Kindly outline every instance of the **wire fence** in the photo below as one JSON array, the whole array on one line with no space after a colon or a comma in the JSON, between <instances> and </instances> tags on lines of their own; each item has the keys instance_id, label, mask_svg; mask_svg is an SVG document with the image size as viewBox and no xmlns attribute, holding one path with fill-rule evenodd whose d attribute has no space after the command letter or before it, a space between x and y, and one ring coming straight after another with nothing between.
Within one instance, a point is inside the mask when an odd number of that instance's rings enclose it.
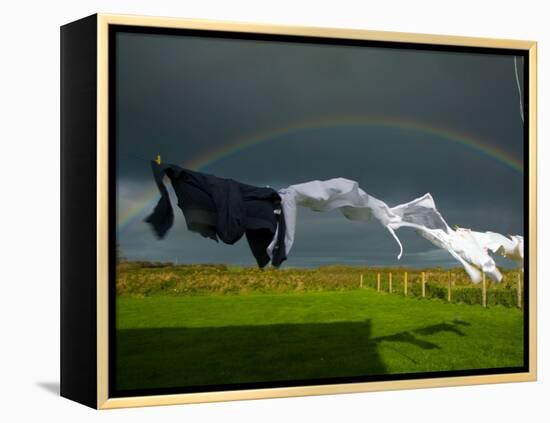
<instances>
[{"instance_id":1,"label":"wire fence","mask_svg":"<svg viewBox=\"0 0 550 423\"><path fill-rule=\"evenodd\" d=\"M498 284L488 280L484 275L481 284L473 284L462 273L444 272L414 272L406 271L400 272L366 271L359 274L359 287L375 289L379 292L406 296L441 299L450 302L457 302L469 304L478 304L484 307L495 305L523 308L524 289L522 272L508 272L503 275L503 280Z\"/></svg>"}]
</instances>

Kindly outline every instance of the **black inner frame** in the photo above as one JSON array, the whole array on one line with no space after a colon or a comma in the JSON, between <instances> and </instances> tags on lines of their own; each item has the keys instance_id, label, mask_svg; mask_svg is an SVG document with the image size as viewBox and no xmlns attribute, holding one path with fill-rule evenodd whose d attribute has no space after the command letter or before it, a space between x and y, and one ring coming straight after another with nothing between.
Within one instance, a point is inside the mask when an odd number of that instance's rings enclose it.
<instances>
[{"instance_id":1,"label":"black inner frame","mask_svg":"<svg viewBox=\"0 0 550 423\"><path fill-rule=\"evenodd\" d=\"M418 44L402 42L375 41L287 35L277 35L210 30L182 29L115 25L108 25L108 120L109 124L108 133L109 140L108 153L108 221L109 233L108 330L108 375L108 398L223 391L267 388L288 387L383 381L503 374L529 372L529 266L524 267L524 335L523 350L524 366L499 368L381 375L360 375L352 377L323 378L308 380L272 381L248 383L130 390L118 390L116 384L116 233L114 229L116 220L116 97L116 34L122 32L163 35L195 36L217 38L263 41L296 42L312 44L408 49L430 51L462 52L501 55L513 55L523 57L523 87L525 124L524 129L524 252L525 262L529 264L529 232L530 228L529 215L529 201L530 197L529 184L529 57L527 50L506 49L479 47L447 46L428 44Z\"/></svg>"}]
</instances>

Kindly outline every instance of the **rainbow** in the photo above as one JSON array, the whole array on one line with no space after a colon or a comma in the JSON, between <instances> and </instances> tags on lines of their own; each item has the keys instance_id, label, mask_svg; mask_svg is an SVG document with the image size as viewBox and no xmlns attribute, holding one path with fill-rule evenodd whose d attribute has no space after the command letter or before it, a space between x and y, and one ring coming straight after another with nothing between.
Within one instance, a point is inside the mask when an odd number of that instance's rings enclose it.
<instances>
[{"instance_id":1,"label":"rainbow","mask_svg":"<svg viewBox=\"0 0 550 423\"><path fill-rule=\"evenodd\" d=\"M434 136L442 141L455 143L474 150L479 153L498 161L517 172L523 173L523 162L506 151L479 138L447 128L421 122L397 118L362 116L348 116L344 117L333 117L311 120L299 121L283 127L271 128L240 138L228 143L221 147L209 150L191 159L180 164L182 167L194 170L200 170L250 147L287 135L315 129L331 129L341 127L370 127L395 128L418 132ZM152 210L159 197L158 191L156 187L143 193L131 206L118 216L117 230L121 231L137 218L143 215L145 210Z\"/></svg>"}]
</instances>

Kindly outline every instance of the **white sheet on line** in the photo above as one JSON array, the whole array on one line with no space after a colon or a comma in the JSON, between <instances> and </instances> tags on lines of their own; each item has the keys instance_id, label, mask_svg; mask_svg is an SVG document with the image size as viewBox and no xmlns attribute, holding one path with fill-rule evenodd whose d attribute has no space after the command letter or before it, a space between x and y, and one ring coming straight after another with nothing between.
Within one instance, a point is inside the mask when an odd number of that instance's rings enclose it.
<instances>
[{"instance_id":1,"label":"white sheet on line","mask_svg":"<svg viewBox=\"0 0 550 423\"><path fill-rule=\"evenodd\" d=\"M472 235L482 247L494 253L499 254L516 262L517 266L523 269L524 261L524 240L523 236L517 235L510 235L510 238L498 233L492 232L481 232L471 231Z\"/></svg>"},{"instance_id":2,"label":"white sheet on line","mask_svg":"<svg viewBox=\"0 0 550 423\"><path fill-rule=\"evenodd\" d=\"M500 238L496 240L491 236L461 228L452 230L436 208L433 198L429 193L412 201L391 208L384 202L370 195L360 188L357 182L343 178L336 178L323 181L317 180L289 186L278 191L281 197L286 226L285 239L286 252L288 255L293 245L296 228L297 207L302 206L318 212L339 209L346 218L352 220L366 221L373 218L386 227L399 245L398 260L402 255L403 247L395 232L399 228L410 227L438 247L447 250L464 268L474 283L479 283L481 279L480 269L496 282L503 279L493 259L489 256L488 251L501 253L504 251L512 257L523 255L523 237L515 236L509 243ZM274 241L267 247L270 257L278 234L275 234Z\"/></svg>"}]
</instances>

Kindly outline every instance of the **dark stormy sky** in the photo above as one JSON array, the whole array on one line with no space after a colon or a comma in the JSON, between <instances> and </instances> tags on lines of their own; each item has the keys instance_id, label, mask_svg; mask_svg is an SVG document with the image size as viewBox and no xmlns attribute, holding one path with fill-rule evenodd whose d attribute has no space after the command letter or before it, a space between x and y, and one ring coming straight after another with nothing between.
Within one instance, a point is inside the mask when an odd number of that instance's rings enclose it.
<instances>
[{"instance_id":1,"label":"dark stormy sky","mask_svg":"<svg viewBox=\"0 0 550 423\"><path fill-rule=\"evenodd\" d=\"M116 114L118 243L128 259L255 265L244 238L234 246L218 244L186 230L184 218L174 201L176 224L163 240L157 240L143 219L158 200L148 161L160 153L164 162L192 165L195 169L256 185L268 185L277 189L309 180L342 177L357 180L364 190L392 206L430 192L448 223L479 230L491 230L506 234L523 234L523 173L494 155L459 142L472 138L489 150L497 149L516 162L523 163L523 125L520 115L513 56L313 44L164 35L118 33L116 43ZM337 263L364 265L457 266L451 256L407 229L398 231L406 252L400 261L396 260L397 246L388 232L376 222L350 222L337 212L319 213L299 209L296 241L285 266L314 266ZM207 163L199 158L248 138L263 140Z\"/></svg>"}]
</instances>

